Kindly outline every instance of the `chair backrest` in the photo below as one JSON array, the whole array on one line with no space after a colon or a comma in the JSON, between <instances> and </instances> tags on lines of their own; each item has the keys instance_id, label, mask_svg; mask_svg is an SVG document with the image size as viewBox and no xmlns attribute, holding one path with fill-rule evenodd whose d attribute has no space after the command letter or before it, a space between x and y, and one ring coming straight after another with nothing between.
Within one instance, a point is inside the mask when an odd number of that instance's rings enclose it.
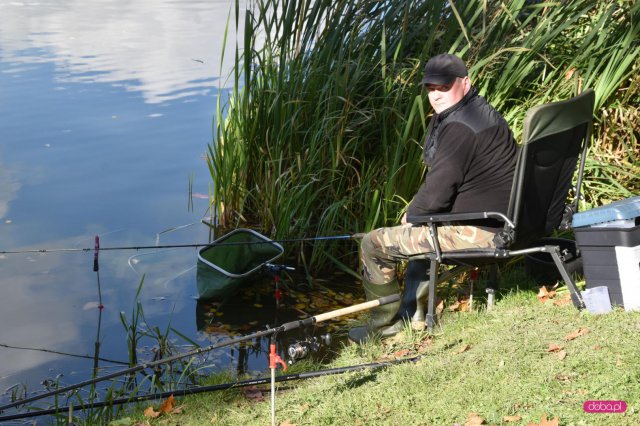
<instances>
[{"instance_id":1,"label":"chair backrest","mask_svg":"<svg viewBox=\"0 0 640 426\"><path fill-rule=\"evenodd\" d=\"M516 225L513 248L522 248L539 239L550 234L561 222L572 180L579 157L581 156L576 197L579 196L579 190L590 133L595 97L594 91L590 89L577 96L568 100L536 106L528 111L524 120L523 139L520 149L508 215Z\"/></svg>"}]
</instances>

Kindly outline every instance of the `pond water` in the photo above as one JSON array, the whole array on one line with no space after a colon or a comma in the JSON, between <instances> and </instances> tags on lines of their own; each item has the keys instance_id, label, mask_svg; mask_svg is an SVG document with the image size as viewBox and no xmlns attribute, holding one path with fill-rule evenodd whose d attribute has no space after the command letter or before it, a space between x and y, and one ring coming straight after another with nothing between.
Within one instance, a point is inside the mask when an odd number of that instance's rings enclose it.
<instances>
[{"instance_id":1,"label":"pond water","mask_svg":"<svg viewBox=\"0 0 640 426\"><path fill-rule=\"evenodd\" d=\"M203 155L212 139L213 119L218 96L226 97L230 86L226 79L230 63L221 63L224 29L234 0L185 0L0 1L0 251L51 250L47 252L0 255L0 402L7 403L14 385L26 386L27 392L41 391L44 379L70 384L91 377L96 339L100 342L100 358L127 362L126 336L118 314L122 311L130 319L137 287L145 275L140 298L147 321L164 331L168 325L206 346L215 334L198 332L204 323L215 331L215 307L198 305L195 278L196 249L128 251L102 251L99 257L99 272L93 272L93 251L53 251L60 248L92 248L97 234L103 247L199 243L209 241L210 229L200 221L207 213L210 178ZM266 357L236 357L232 352L224 363L242 363L240 370L265 369ZM258 292L226 307L228 313L242 313L244 304L265 305ZM233 58L235 35L231 30L227 42L227 58ZM103 369L122 368L118 364L100 361ZM104 307L99 323L99 301ZM60 353L88 356L81 359Z\"/></svg>"}]
</instances>

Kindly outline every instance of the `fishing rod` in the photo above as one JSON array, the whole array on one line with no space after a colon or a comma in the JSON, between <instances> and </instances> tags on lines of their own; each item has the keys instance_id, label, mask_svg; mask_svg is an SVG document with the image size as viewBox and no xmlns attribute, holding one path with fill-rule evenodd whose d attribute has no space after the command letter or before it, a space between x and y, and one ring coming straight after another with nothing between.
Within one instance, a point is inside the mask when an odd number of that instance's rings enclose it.
<instances>
[{"instance_id":1,"label":"fishing rod","mask_svg":"<svg viewBox=\"0 0 640 426\"><path fill-rule=\"evenodd\" d=\"M233 382L169 391L159 393L121 398L108 401L100 401L88 404L72 405L55 408L5 416L0 416L0 422L28 418L74 411L99 408L158 399L168 398L169 396L180 397L223 390L266 384L271 381L271 377L266 377ZM368 369L373 371L394 365L416 362L424 357L424 355L418 355L413 357L341 367L327 369L310 372L296 373L281 375L275 378L275 382L284 382L340 374Z\"/></svg>"},{"instance_id":2,"label":"fishing rod","mask_svg":"<svg viewBox=\"0 0 640 426\"><path fill-rule=\"evenodd\" d=\"M179 244L163 245L151 245L129 246L79 248L54 248L48 249L44 248L38 249L12 250L6 250L0 251L0 254L17 254L40 253L73 252L90 252L126 250L164 249L173 248L195 248L213 245L212 241L208 243ZM215 244L216 247L225 246L250 245L261 244L286 243L317 241L339 240L354 239L360 239L364 236L363 232L350 235L344 235L317 237L308 237L287 239L243 242L224 242Z\"/></svg>"},{"instance_id":3,"label":"fishing rod","mask_svg":"<svg viewBox=\"0 0 640 426\"><path fill-rule=\"evenodd\" d=\"M279 326L260 331L247 335L234 338L205 347L201 347L194 350L159 360L141 364L103 376L87 380L38 395L15 401L11 403L0 406L0 412L21 405L71 391L86 386L121 376L131 374L149 368L168 363L184 358L201 354L212 350L261 337L267 336L289 331L301 327L311 326L318 323L341 316L370 309L398 301L400 300L400 294L395 294L366 302L328 312L324 313L301 320L297 320L285 323Z\"/></svg>"}]
</instances>

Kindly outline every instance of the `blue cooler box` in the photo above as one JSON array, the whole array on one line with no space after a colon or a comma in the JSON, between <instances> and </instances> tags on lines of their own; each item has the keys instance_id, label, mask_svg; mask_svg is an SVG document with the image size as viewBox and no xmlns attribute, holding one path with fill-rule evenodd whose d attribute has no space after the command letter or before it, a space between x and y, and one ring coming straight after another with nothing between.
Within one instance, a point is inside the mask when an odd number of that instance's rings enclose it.
<instances>
[{"instance_id":1,"label":"blue cooler box","mask_svg":"<svg viewBox=\"0 0 640 426\"><path fill-rule=\"evenodd\" d=\"M585 279L587 288L602 286L608 287L611 304L622 306L627 310L635 310L640 308L640 195L583 212L574 214L572 225L577 244L582 254Z\"/></svg>"}]
</instances>

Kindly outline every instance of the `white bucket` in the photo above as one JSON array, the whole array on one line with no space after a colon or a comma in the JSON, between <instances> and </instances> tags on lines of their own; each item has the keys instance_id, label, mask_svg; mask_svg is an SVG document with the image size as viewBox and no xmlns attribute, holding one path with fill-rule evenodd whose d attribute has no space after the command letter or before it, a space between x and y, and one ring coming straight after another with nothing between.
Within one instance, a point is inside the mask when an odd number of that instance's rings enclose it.
<instances>
[{"instance_id":1,"label":"white bucket","mask_svg":"<svg viewBox=\"0 0 640 426\"><path fill-rule=\"evenodd\" d=\"M607 286L599 286L584 290L581 294L587 309L590 313L597 314L609 313L612 309L609 294Z\"/></svg>"}]
</instances>

